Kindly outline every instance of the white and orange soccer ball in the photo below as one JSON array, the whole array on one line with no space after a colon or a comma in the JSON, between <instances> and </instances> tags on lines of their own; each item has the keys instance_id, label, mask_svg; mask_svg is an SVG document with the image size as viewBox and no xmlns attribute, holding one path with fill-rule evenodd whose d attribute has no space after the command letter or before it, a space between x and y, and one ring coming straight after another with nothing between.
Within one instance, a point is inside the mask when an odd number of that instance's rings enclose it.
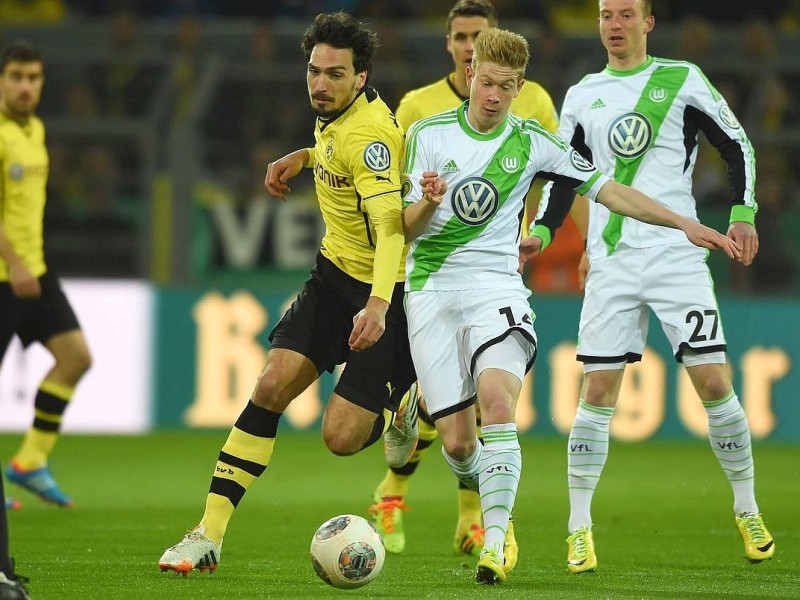
<instances>
[{"instance_id":1,"label":"white and orange soccer ball","mask_svg":"<svg viewBox=\"0 0 800 600\"><path fill-rule=\"evenodd\" d=\"M372 524L362 517L350 514L344 514L332 518L324 522L317 530L312 539L310 551L312 565L319 578L334 587L346 589L361 587L377 578L383 567L385 560L385 549L380 535Z\"/></svg>"}]
</instances>

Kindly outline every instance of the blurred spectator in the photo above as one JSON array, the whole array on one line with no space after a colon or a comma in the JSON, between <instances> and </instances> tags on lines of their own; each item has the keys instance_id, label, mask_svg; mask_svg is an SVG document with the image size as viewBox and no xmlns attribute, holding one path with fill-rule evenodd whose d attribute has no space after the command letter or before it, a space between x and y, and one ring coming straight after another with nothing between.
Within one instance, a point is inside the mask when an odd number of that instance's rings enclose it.
<instances>
[{"instance_id":1,"label":"blurred spectator","mask_svg":"<svg viewBox=\"0 0 800 600\"><path fill-rule=\"evenodd\" d=\"M175 30L173 54L173 81L175 88L175 94L173 110L173 118L177 121L181 121L188 117L195 98L196 87L200 76L201 58L202 26L198 18L192 15L184 15L177 21Z\"/></svg>"},{"instance_id":2,"label":"blurred spectator","mask_svg":"<svg viewBox=\"0 0 800 600\"><path fill-rule=\"evenodd\" d=\"M751 85L763 72L773 70L779 57L773 28L764 19L749 19L744 25L742 32L742 45L744 61L742 69L754 78L750 80Z\"/></svg>"},{"instance_id":3,"label":"blurred spectator","mask_svg":"<svg viewBox=\"0 0 800 600\"><path fill-rule=\"evenodd\" d=\"M112 148L102 144L92 144L77 151L68 152L65 145L60 142L52 142L50 152L50 176L49 189L53 195L51 200L52 214L62 219L70 219L76 221L89 221L95 219L117 219L122 220L118 208L120 181L120 171Z\"/></svg>"},{"instance_id":4,"label":"blurred spectator","mask_svg":"<svg viewBox=\"0 0 800 600\"><path fill-rule=\"evenodd\" d=\"M143 50L140 40L137 18L133 12L123 11L111 18L108 57L95 71L93 79L96 83L105 114L113 116L122 116L135 113L134 109L141 90L138 80L142 67L141 63Z\"/></svg>"},{"instance_id":5,"label":"blurred spectator","mask_svg":"<svg viewBox=\"0 0 800 600\"><path fill-rule=\"evenodd\" d=\"M79 120L84 120L98 117L100 113L97 98L93 89L87 82L88 78L73 83L66 91L64 101L64 112L65 116Z\"/></svg>"},{"instance_id":6,"label":"blurred spectator","mask_svg":"<svg viewBox=\"0 0 800 600\"><path fill-rule=\"evenodd\" d=\"M681 22L678 45L675 52L676 58L691 62L705 68L713 61L712 46L714 31L709 21L700 17L689 17Z\"/></svg>"},{"instance_id":7,"label":"blurred spectator","mask_svg":"<svg viewBox=\"0 0 800 600\"><path fill-rule=\"evenodd\" d=\"M14 24L25 24L50 25L62 22L67 17L67 4L62 0L0 0L0 23L5 25Z\"/></svg>"},{"instance_id":8,"label":"blurred spectator","mask_svg":"<svg viewBox=\"0 0 800 600\"><path fill-rule=\"evenodd\" d=\"M775 74L766 76L754 93L754 98L751 104L752 117L749 121L755 126L756 130L765 133L780 133L788 128L800 126L800 108L794 95L780 75Z\"/></svg>"}]
</instances>

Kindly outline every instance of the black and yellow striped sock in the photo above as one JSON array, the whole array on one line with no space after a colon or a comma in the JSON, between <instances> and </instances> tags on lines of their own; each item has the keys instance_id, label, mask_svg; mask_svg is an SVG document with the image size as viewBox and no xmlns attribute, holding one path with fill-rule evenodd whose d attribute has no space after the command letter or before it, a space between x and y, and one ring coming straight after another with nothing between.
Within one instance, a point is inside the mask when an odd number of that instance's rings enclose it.
<instances>
[{"instance_id":1,"label":"black and yellow striped sock","mask_svg":"<svg viewBox=\"0 0 800 600\"><path fill-rule=\"evenodd\" d=\"M205 535L217 544L222 542L229 520L248 488L265 470L270 461L273 450L278 424L281 414L259 407L249 401L233 427L219 455L211 482L204 515L200 523L205 527Z\"/></svg>"},{"instance_id":2,"label":"black and yellow striped sock","mask_svg":"<svg viewBox=\"0 0 800 600\"><path fill-rule=\"evenodd\" d=\"M39 468L45 466L58 438L65 410L74 393L74 388L69 386L50 381L45 379L40 385L35 398L33 426L27 432L20 448L12 460L16 468L26 471Z\"/></svg>"}]
</instances>

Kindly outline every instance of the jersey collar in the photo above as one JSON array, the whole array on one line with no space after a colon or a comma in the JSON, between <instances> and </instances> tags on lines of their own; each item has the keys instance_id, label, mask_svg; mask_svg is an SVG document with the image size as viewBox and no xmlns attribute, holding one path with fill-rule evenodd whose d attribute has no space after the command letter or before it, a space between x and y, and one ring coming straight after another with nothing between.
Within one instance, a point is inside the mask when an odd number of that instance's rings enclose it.
<instances>
[{"instance_id":1,"label":"jersey collar","mask_svg":"<svg viewBox=\"0 0 800 600\"><path fill-rule=\"evenodd\" d=\"M652 65L654 58L651 56L647 56L646 60L638 66L629 70L622 70L614 69L608 66L603 70L606 74L617 77L626 77L635 75L645 70Z\"/></svg>"},{"instance_id":2,"label":"jersey collar","mask_svg":"<svg viewBox=\"0 0 800 600\"><path fill-rule=\"evenodd\" d=\"M468 121L467 114L469 102L468 99L457 108L457 116L459 124L463 132L472 138L481 141L486 141L494 139L502 135L506 128L508 121L508 116L492 131L485 134L477 131Z\"/></svg>"}]
</instances>

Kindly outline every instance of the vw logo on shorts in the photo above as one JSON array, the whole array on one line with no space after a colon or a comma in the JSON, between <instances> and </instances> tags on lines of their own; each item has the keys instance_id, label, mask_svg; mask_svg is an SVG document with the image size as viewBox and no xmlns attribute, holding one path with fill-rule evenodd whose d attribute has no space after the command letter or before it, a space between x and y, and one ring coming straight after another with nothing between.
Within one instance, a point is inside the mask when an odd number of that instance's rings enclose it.
<instances>
[{"instance_id":1,"label":"vw logo on shorts","mask_svg":"<svg viewBox=\"0 0 800 600\"><path fill-rule=\"evenodd\" d=\"M458 183L455 187L451 197L451 203L454 213L459 220L466 225L475 226L484 224L496 213L499 206L499 194L497 189L491 181L481 177L470 177Z\"/></svg>"},{"instance_id":2,"label":"vw logo on shorts","mask_svg":"<svg viewBox=\"0 0 800 600\"><path fill-rule=\"evenodd\" d=\"M727 126L733 129L737 129L741 127L740 123L733 112L727 104L723 104L720 109L719 116L722 122Z\"/></svg>"},{"instance_id":3,"label":"vw logo on shorts","mask_svg":"<svg viewBox=\"0 0 800 600\"><path fill-rule=\"evenodd\" d=\"M390 156L390 152L388 148L383 142L376 141L369 144L364 151L363 158L366 165L369 169L375 172L382 172L387 170L390 166L391 161Z\"/></svg>"},{"instance_id":4,"label":"vw logo on shorts","mask_svg":"<svg viewBox=\"0 0 800 600\"><path fill-rule=\"evenodd\" d=\"M650 144L652 136L652 127L644 115L634 112L630 112L615 119L609 128L608 139L609 146L615 154L623 158L635 158L642 155L646 151Z\"/></svg>"}]
</instances>

